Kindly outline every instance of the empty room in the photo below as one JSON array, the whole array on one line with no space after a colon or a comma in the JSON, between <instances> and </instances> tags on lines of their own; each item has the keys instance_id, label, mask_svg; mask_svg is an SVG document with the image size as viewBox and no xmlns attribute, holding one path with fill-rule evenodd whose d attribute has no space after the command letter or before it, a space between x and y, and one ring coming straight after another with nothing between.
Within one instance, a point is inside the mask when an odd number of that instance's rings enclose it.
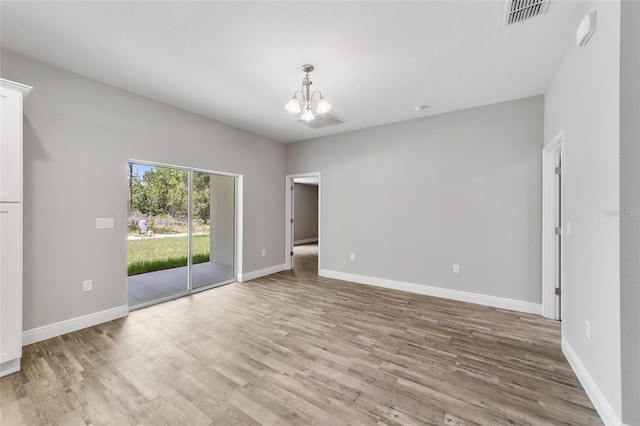
<instances>
[{"instance_id":1,"label":"empty room","mask_svg":"<svg viewBox=\"0 0 640 426\"><path fill-rule=\"evenodd\" d=\"M324 1L0 1L0 425L640 425L640 2L630 0Z\"/></svg>"}]
</instances>

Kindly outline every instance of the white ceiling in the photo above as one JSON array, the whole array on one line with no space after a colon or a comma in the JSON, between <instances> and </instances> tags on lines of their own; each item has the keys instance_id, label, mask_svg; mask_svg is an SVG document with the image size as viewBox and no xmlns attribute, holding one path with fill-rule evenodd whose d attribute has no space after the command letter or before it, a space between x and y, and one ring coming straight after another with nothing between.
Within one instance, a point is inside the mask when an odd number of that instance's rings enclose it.
<instances>
[{"instance_id":1,"label":"white ceiling","mask_svg":"<svg viewBox=\"0 0 640 426\"><path fill-rule=\"evenodd\" d=\"M546 15L503 29L505 1L273 2L8 2L1 1L1 47L283 142L290 142L544 93L576 24L579 2L552 0ZM313 89L319 89L348 123L315 130L296 122L297 116L284 111L284 105L300 85L303 74L299 67L307 62L315 65ZM414 105L429 104L429 108L416 113Z\"/></svg>"}]
</instances>

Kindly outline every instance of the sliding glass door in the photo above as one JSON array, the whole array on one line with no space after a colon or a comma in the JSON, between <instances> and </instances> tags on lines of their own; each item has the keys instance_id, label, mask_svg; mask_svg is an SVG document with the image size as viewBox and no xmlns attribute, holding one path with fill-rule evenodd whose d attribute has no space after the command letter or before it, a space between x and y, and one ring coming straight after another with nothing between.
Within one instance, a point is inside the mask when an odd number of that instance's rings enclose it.
<instances>
[{"instance_id":1,"label":"sliding glass door","mask_svg":"<svg viewBox=\"0 0 640 426\"><path fill-rule=\"evenodd\" d=\"M138 162L129 162L128 216L128 302L130 307L141 307L197 291L232 282L235 276L235 209L236 177L184 168Z\"/></svg>"},{"instance_id":2,"label":"sliding glass door","mask_svg":"<svg viewBox=\"0 0 640 426\"><path fill-rule=\"evenodd\" d=\"M234 279L235 273L235 177L219 175L197 171L193 171L193 230L192 234L193 250L192 286L194 290L227 282ZM207 253L206 257L201 254Z\"/></svg>"}]
</instances>

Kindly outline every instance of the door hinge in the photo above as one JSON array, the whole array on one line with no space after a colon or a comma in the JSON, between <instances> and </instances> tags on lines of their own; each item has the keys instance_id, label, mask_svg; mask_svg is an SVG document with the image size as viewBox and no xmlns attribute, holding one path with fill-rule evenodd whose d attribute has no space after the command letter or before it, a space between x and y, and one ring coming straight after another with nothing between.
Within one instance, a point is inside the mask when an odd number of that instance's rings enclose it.
<instances>
[{"instance_id":1,"label":"door hinge","mask_svg":"<svg viewBox=\"0 0 640 426\"><path fill-rule=\"evenodd\" d=\"M294 219L292 218L290 221L290 223L294 224L292 223L294 223Z\"/></svg>"},{"instance_id":2,"label":"door hinge","mask_svg":"<svg viewBox=\"0 0 640 426\"><path fill-rule=\"evenodd\" d=\"M561 289L562 288L558 287L556 288L555 289L555 295L560 296L561 296Z\"/></svg>"},{"instance_id":3,"label":"door hinge","mask_svg":"<svg viewBox=\"0 0 640 426\"><path fill-rule=\"evenodd\" d=\"M561 175L561 166L557 166L556 168L555 166L555 174L557 175Z\"/></svg>"},{"instance_id":4,"label":"door hinge","mask_svg":"<svg viewBox=\"0 0 640 426\"><path fill-rule=\"evenodd\" d=\"M294 186L291 186L291 191L294 191Z\"/></svg>"},{"instance_id":5,"label":"door hinge","mask_svg":"<svg viewBox=\"0 0 640 426\"><path fill-rule=\"evenodd\" d=\"M292 250L290 253L290 256L293 256L294 254L294 253Z\"/></svg>"},{"instance_id":6,"label":"door hinge","mask_svg":"<svg viewBox=\"0 0 640 426\"><path fill-rule=\"evenodd\" d=\"M562 235L562 231L561 227L556 227L554 232L555 232L556 235Z\"/></svg>"}]
</instances>

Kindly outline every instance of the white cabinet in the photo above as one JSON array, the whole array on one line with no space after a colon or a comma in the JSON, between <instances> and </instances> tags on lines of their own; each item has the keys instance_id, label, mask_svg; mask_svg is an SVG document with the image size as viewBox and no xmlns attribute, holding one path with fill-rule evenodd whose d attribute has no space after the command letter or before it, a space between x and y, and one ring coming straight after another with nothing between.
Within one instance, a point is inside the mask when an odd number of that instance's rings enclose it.
<instances>
[{"instance_id":1,"label":"white cabinet","mask_svg":"<svg viewBox=\"0 0 640 426\"><path fill-rule=\"evenodd\" d=\"M0 377L19 370L22 350L22 182L22 154L23 150L22 141L22 104L23 96L32 88L0 78Z\"/></svg>"},{"instance_id":2,"label":"white cabinet","mask_svg":"<svg viewBox=\"0 0 640 426\"><path fill-rule=\"evenodd\" d=\"M22 346L22 205L18 203L0 203L0 349L0 376L19 370Z\"/></svg>"},{"instance_id":3,"label":"white cabinet","mask_svg":"<svg viewBox=\"0 0 640 426\"><path fill-rule=\"evenodd\" d=\"M31 88L0 79L0 198L0 202L22 202L22 131L23 127L22 112L23 92Z\"/></svg>"}]
</instances>

